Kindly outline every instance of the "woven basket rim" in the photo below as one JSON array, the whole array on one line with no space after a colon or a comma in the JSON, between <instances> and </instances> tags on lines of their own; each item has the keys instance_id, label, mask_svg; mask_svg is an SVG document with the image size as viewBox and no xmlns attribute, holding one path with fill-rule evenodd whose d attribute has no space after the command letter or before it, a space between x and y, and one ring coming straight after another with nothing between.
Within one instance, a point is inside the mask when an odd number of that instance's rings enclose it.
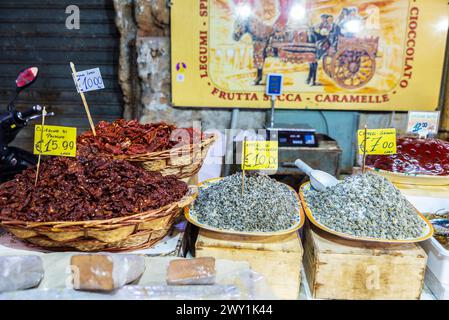
<instances>
[{"instance_id":1,"label":"woven basket rim","mask_svg":"<svg viewBox=\"0 0 449 320\"><path fill-rule=\"evenodd\" d=\"M139 213L131 214L127 216L101 220L66 221L57 221L37 222L9 219L11 220L5 219L0 221L0 226L9 227L14 228L14 227L30 229L42 227L50 227L56 229L61 229L73 227L90 228L106 227L109 229L113 229L120 225L122 226L131 225L144 221L149 218L160 218L170 214L173 210L177 208L181 209L189 204L194 200L197 190L196 186L189 186L187 193L179 200L159 208ZM166 213L164 214L158 214L160 213Z\"/></svg>"},{"instance_id":2,"label":"woven basket rim","mask_svg":"<svg viewBox=\"0 0 449 320\"><path fill-rule=\"evenodd\" d=\"M169 149L161 151L131 155L117 155L105 154L111 156L115 159L133 161L148 161L148 158L155 158L159 157L164 158L168 156L173 153L180 151L184 151L188 148L193 151L196 147L199 150L213 143L218 139L218 135L213 133L202 139L200 143L193 143L176 148Z\"/></svg>"}]
</instances>

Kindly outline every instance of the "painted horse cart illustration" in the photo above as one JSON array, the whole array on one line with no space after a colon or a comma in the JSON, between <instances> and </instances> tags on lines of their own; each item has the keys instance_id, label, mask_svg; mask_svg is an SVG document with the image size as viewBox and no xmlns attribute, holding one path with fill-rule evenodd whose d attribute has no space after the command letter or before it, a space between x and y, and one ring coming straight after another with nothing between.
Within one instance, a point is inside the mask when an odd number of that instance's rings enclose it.
<instances>
[{"instance_id":1,"label":"painted horse cart illustration","mask_svg":"<svg viewBox=\"0 0 449 320\"><path fill-rule=\"evenodd\" d=\"M374 76L376 69L376 58L378 49L379 37L360 38L356 37L346 37L339 35L334 37L315 35L312 27L302 27L295 30L277 30L272 26L267 25L257 18L252 17L235 21L233 37L235 41L239 41L245 34L249 34L253 42L253 63L257 70L257 75L254 83L257 85L261 84L264 64L267 57L274 57L279 58L283 61L298 64L309 63L309 74L306 82L314 85L317 75L318 61L323 58L323 70L338 86L348 89L357 89L366 85Z\"/></svg>"},{"instance_id":2,"label":"painted horse cart illustration","mask_svg":"<svg viewBox=\"0 0 449 320\"><path fill-rule=\"evenodd\" d=\"M323 57L323 69L326 74L337 83L338 86L348 89L356 89L364 86L371 80L375 73L376 69L376 58L378 49L379 37L359 38L351 38L339 37L336 48L330 47Z\"/></svg>"}]
</instances>

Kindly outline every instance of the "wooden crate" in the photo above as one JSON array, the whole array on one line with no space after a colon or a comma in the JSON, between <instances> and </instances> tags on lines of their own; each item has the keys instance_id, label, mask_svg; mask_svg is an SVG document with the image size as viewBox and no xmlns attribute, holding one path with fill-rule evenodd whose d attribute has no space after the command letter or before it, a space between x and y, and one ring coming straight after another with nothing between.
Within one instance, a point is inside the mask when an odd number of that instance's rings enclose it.
<instances>
[{"instance_id":1,"label":"wooden crate","mask_svg":"<svg viewBox=\"0 0 449 320\"><path fill-rule=\"evenodd\" d=\"M298 299L300 288L300 275L303 251L300 239L297 232L292 233L284 236L264 237L254 237L222 234L200 229L197 240L195 244L195 257L206 257L211 256L217 258L238 261L248 261L253 270L265 276L268 284L278 298L283 299Z\"/></svg>"},{"instance_id":2,"label":"wooden crate","mask_svg":"<svg viewBox=\"0 0 449 320\"><path fill-rule=\"evenodd\" d=\"M324 299L419 299L423 287L427 256L424 250L417 244L388 245L370 244L344 240L315 229L311 230L308 226L306 232L304 250L304 267L307 279L313 298Z\"/></svg>"}]
</instances>

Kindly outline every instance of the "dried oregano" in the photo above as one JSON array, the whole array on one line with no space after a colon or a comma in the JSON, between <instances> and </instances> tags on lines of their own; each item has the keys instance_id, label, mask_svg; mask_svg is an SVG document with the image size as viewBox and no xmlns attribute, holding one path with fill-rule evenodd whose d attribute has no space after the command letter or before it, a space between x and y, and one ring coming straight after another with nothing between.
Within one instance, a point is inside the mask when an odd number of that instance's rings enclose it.
<instances>
[{"instance_id":1,"label":"dried oregano","mask_svg":"<svg viewBox=\"0 0 449 320\"><path fill-rule=\"evenodd\" d=\"M219 229L252 232L272 232L289 229L297 222L298 216L299 204L294 192L288 186L268 177L269 176L259 174L253 175L246 175L245 180L245 191L242 196L242 174L234 174L219 181L210 183L200 190L198 197L192 206L191 213L199 222Z\"/></svg>"},{"instance_id":2,"label":"dried oregano","mask_svg":"<svg viewBox=\"0 0 449 320\"><path fill-rule=\"evenodd\" d=\"M422 235L426 226L425 222L418 216L417 212L405 197L386 179L376 174L369 173L362 175L357 175L349 177L342 182L321 192L312 189L305 191L305 197L307 204L317 221L330 229L355 236L396 240L415 238Z\"/></svg>"}]
</instances>

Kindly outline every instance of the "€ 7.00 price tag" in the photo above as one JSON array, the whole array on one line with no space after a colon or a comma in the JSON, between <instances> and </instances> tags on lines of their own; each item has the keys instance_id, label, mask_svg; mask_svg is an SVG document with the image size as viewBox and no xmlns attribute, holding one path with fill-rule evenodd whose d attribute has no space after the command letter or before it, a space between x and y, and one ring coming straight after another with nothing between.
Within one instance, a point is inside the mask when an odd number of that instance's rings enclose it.
<instances>
[{"instance_id":1,"label":"\u20ac 7.00 price tag","mask_svg":"<svg viewBox=\"0 0 449 320\"><path fill-rule=\"evenodd\" d=\"M278 141L245 141L242 150L242 170L278 170Z\"/></svg>"},{"instance_id":2,"label":"\u20ac 7.00 price tag","mask_svg":"<svg viewBox=\"0 0 449 320\"><path fill-rule=\"evenodd\" d=\"M359 154L364 154L365 142L366 138L366 155L391 155L397 153L396 134L396 129L368 129L365 138L365 130L361 129L363 130L358 130L358 144Z\"/></svg>"},{"instance_id":3,"label":"\u20ac 7.00 price tag","mask_svg":"<svg viewBox=\"0 0 449 320\"><path fill-rule=\"evenodd\" d=\"M75 83L78 93L92 91L106 88L105 87L99 68L95 68L83 71L79 71L74 75L73 75Z\"/></svg>"},{"instance_id":4,"label":"\u20ac 7.00 price tag","mask_svg":"<svg viewBox=\"0 0 449 320\"><path fill-rule=\"evenodd\" d=\"M76 142L77 132L76 128L69 127L55 126L44 126L44 131L42 132L42 125L35 125L34 142L34 154L51 155L57 156L76 157Z\"/></svg>"}]
</instances>

